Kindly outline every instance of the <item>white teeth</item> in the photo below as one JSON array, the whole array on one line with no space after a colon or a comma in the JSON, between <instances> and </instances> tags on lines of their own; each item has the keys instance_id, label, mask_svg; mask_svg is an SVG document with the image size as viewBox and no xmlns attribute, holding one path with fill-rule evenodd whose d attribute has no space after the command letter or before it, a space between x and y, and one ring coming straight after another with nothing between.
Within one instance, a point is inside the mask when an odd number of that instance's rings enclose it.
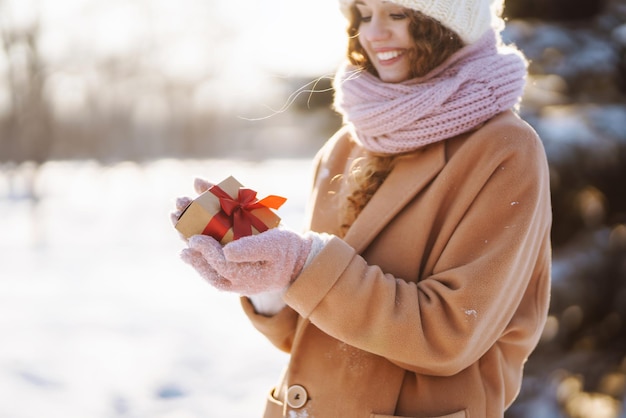
<instances>
[{"instance_id":1,"label":"white teeth","mask_svg":"<svg viewBox=\"0 0 626 418\"><path fill-rule=\"evenodd\" d=\"M397 57L402 54L401 53L400 51L396 50L392 51L388 51L377 53L377 57L380 61L384 61L392 59Z\"/></svg>"}]
</instances>

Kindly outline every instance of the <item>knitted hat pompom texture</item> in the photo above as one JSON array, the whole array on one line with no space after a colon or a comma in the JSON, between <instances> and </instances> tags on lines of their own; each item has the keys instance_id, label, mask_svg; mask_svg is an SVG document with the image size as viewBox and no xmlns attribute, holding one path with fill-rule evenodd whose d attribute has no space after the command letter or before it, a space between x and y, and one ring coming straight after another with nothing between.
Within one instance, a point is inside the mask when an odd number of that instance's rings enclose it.
<instances>
[{"instance_id":1,"label":"knitted hat pompom texture","mask_svg":"<svg viewBox=\"0 0 626 418\"><path fill-rule=\"evenodd\" d=\"M499 33L503 28L505 23L501 18L504 0L391 0L391 2L406 8L418 11L436 20L459 35L466 44L474 44L487 30L492 29ZM339 0L340 8L344 15L349 18L350 14L350 8L355 0Z\"/></svg>"}]
</instances>

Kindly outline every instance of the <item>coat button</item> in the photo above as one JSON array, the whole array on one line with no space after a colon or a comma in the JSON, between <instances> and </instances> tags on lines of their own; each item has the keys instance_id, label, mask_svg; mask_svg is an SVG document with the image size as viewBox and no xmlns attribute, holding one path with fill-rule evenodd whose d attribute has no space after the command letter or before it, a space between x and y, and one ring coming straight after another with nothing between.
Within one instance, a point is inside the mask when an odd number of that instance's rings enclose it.
<instances>
[{"instance_id":1,"label":"coat button","mask_svg":"<svg viewBox=\"0 0 626 418\"><path fill-rule=\"evenodd\" d=\"M287 404L294 409L298 409L304 406L308 399L308 394L304 387L297 385L293 385L288 388L287 395Z\"/></svg>"}]
</instances>

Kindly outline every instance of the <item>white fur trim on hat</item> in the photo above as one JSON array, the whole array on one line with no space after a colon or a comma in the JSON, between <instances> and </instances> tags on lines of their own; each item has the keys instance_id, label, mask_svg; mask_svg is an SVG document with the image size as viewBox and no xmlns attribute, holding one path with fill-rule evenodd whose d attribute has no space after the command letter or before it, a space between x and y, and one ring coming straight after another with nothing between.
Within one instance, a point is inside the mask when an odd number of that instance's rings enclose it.
<instances>
[{"instance_id":1,"label":"white fur trim on hat","mask_svg":"<svg viewBox=\"0 0 626 418\"><path fill-rule=\"evenodd\" d=\"M504 0L390 0L395 4L418 11L436 20L459 35L464 42L471 44L478 40L488 29L493 29L499 32L503 29L504 23L501 17ZM340 8L346 17L350 16L350 7L355 0L339 0Z\"/></svg>"}]
</instances>

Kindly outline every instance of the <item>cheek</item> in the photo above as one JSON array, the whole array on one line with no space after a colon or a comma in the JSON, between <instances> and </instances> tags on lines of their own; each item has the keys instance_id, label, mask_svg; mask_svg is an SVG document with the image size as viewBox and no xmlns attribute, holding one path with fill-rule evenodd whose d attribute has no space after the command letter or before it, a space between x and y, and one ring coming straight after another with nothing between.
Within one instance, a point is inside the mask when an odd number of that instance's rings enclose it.
<instances>
[{"instance_id":1,"label":"cheek","mask_svg":"<svg viewBox=\"0 0 626 418\"><path fill-rule=\"evenodd\" d=\"M397 38L402 40L402 42L406 45L404 46L412 45L413 43L413 38L409 29L409 28L408 24L406 26L398 30L396 33Z\"/></svg>"},{"instance_id":2,"label":"cheek","mask_svg":"<svg viewBox=\"0 0 626 418\"><path fill-rule=\"evenodd\" d=\"M357 38L360 44L363 48L367 48L367 42L366 37L360 30Z\"/></svg>"},{"instance_id":3,"label":"cheek","mask_svg":"<svg viewBox=\"0 0 626 418\"><path fill-rule=\"evenodd\" d=\"M367 41L366 37L364 36L359 36L358 39L359 43L363 50L366 55L367 60L371 60L370 55L371 57L371 52L370 45Z\"/></svg>"}]
</instances>

